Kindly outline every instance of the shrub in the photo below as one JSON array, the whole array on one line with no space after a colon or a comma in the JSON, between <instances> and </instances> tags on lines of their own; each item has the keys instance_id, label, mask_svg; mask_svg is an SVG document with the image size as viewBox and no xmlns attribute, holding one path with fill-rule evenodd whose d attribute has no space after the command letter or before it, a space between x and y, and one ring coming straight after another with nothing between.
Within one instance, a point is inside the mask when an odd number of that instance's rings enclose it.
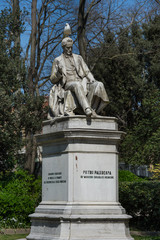
<instances>
[{"instance_id":1,"label":"shrub","mask_svg":"<svg viewBox=\"0 0 160 240\"><path fill-rule=\"evenodd\" d=\"M127 170L119 170L119 182L125 182L123 181L132 182L137 181L135 182L139 181L143 181L143 179L137 176L131 172Z\"/></svg>"},{"instance_id":2,"label":"shrub","mask_svg":"<svg viewBox=\"0 0 160 240\"><path fill-rule=\"evenodd\" d=\"M5 176L1 176L0 179L0 227L23 227L29 225L30 220L29 219L28 215L33 212L34 212L36 206L37 206L41 199L41 179L35 179L33 175L29 175L26 171L20 170L18 171L13 173L9 173Z\"/></svg>"},{"instance_id":3,"label":"shrub","mask_svg":"<svg viewBox=\"0 0 160 240\"><path fill-rule=\"evenodd\" d=\"M160 180L160 164L155 164L155 166L152 165L150 168L150 172L154 175L152 175L152 179L156 180Z\"/></svg>"},{"instance_id":4,"label":"shrub","mask_svg":"<svg viewBox=\"0 0 160 240\"><path fill-rule=\"evenodd\" d=\"M133 226L140 229L151 230L160 230L159 220L160 218L160 182L158 181L144 181L142 182L121 182L119 188L120 201L122 205L126 210L128 214L132 216L133 218L131 221L132 226Z\"/></svg>"}]
</instances>

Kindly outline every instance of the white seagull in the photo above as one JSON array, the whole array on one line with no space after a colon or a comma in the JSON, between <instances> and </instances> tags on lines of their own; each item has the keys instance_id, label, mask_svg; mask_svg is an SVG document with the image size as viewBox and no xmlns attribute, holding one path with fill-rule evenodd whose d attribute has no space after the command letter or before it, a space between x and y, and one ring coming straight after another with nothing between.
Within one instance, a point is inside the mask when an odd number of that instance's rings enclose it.
<instances>
[{"instance_id":1,"label":"white seagull","mask_svg":"<svg viewBox=\"0 0 160 240\"><path fill-rule=\"evenodd\" d=\"M69 24L67 22L64 29L64 37L68 37L71 33L71 29Z\"/></svg>"}]
</instances>

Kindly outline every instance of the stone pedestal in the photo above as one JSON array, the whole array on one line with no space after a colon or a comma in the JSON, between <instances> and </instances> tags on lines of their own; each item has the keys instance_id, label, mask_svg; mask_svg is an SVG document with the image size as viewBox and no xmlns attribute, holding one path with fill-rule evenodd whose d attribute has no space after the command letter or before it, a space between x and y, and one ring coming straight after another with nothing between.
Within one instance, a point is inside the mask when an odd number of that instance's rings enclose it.
<instances>
[{"instance_id":1,"label":"stone pedestal","mask_svg":"<svg viewBox=\"0 0 160 240\"><path fill-rule=\"evenodd\" d=\"M129 232L128 223L130 216L126 215L124 210L118 201L118 156L117 147L121 137L122 132L118 132L118 127L115 118L107 117L86 118L85 116L74 116L72 117L63 117L55 119L54 122L45 120L43 128L43 134L37 136L38 143L43 147L42 184L42 201L36 209L34 214L30 215L32 222L31 232L27 239L32 240L105 240L109 239L116 240L132 240Z\"/></svg>"}]
</instances>

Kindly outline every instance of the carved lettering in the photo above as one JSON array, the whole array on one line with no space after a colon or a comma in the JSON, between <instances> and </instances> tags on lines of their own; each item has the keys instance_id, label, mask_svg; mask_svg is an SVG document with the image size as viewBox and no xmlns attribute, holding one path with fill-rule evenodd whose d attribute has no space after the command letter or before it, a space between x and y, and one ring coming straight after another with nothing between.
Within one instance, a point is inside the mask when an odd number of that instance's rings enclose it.
<instances>
[{"instance_id":1,"label":"carved lettering","mask_svg":"<svg viewBox=\"0 0 160 240\"><path fill-rule=\"evenodd\" d=\"M87 179L114 179L114 176L113 176L111 171L109 170L83 170L83 171L80 177L80 178L84 179L82 178Z\"/></svg>"},{"instance_id":2,"label":"carved lettering","mask_svg":"<svg viewBox=\"0 0 160 240\"><path fill-rule=\"evenodd\" d=\"M45 183L43 184L55 184L56 183L57 184L62 183L66 183L66 180L63 179L62 172L52 172L48 173L48 180L43 182Z\"/></svg>"}]
</instances>

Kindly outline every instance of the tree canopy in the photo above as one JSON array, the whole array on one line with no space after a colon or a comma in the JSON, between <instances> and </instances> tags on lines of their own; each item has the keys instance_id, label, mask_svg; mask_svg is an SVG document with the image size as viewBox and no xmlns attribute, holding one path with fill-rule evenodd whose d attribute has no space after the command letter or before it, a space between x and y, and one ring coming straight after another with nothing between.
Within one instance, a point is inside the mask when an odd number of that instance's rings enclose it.
<instances>
[{"instance_id":1,"label":"tree canopy","mask_svg":"<svg viewBox=\"0 0 160 240\"><path fill-rule=\"evenodd\" d=\"M160 18L159 16L158 1L140 1L139 5L131 6L123 4L128 1L99 1L90 0L68 1L63 2L59 0L53 1L28 1L8 0L11 4L11 10L3 10L0 15L0 47L2 50L0 54L0 95L2 103L0 107L1 116L0 116L1 154L0 159L1 169L11 169L15 164L17 158L16 155L21 148L22 144L21 133L24 132L25 138L25 156L26 162L25 167L30 173L34 173L34 162L36 155L36 143L33 135L41 130L41 124L45 115L43 104L51 86L49 79L53 59L59 54L61 41L63 37L63 29L66 22L70 23L72 30L72 36L77 47L89 65L97 80L103 81L110 99L110 103L106 109L106 115L114 116L118 119L120 129L127 133L120 147L120 152L121 160L127 163L140 164L158 163L159 159L159 118L160 114L159 101L160 89L159 68L160 48L159 44L160 32ZM26 47L21 49L22 42L26 42ZM22 38L22 32L23 30L27 39Z\"/></svg>"},{"instance_id":2,"label":"tree canopy","mask_svg":"<svg viewBox=\"0 0 160 240\"><path fill-rule=\"evenodd\" d=\"M19 52L19 48L14 46L14 37L13 33L14 29L13 20L13 16L11 11L5 10L1 12L0 19L0 50L1 48L0 57L0 98L1 102L0 107L0 167L1 171L9 170L13 168L16 163L18 150L20 150L22 145L21 136L21 124L22 124L20 116L20 106L19 102L21 97L20 98L19 90L21 86L21 80L19 79L17 74L21 72L22 70L20 66L20 60L16 58L16 57Z\"/></svg>"},{"instance_id":3,"label":"tree canopy","mask_svg":"<svg viewBox=\"0 0 160 240\"><path fill-rule=\"evenodd\" d=\"M120 151L121 161L128 163L139 165L143 164L158 163L160 159L160 150L159 146L160 134L160 103L159 64L160 48L159 41L160 37L159 24L160 19L159 15L155 15L146 23L139 23L135 21L132 25L130 29L120 29L118 34L119 36L116 41L115 33L109 30L104 33L104 41L101 47L95 50L101 53L101 48L103 51L103 55L94 69L94 73L97 79L101 79L104 83L108 92L110 99L110 104L107 109L107 114L118 117L120 129L125 131L127 134L120 147ZM120 33L125 32L125 35Z\"/></svg>"}]
</instances>

